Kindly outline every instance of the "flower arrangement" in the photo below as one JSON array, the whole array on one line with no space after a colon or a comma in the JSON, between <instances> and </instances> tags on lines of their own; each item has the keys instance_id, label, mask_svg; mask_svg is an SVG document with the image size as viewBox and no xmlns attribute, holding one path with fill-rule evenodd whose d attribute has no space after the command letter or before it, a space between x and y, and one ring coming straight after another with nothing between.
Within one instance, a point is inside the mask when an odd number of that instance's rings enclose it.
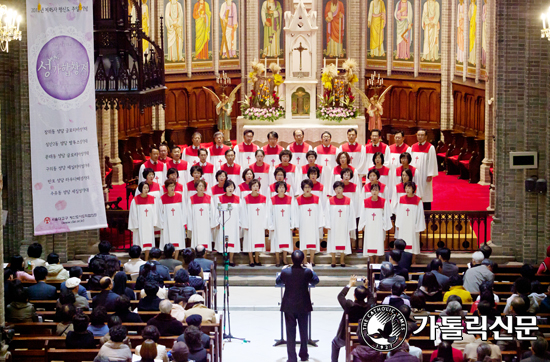
<instances>
[{"instance_id":1,"label":"flower arrangement","mask_svg":"<svg viewBox=\"0 0 550 362\"><path fill-rule=\"evenodd\" d=\"M272 122L285 116L285 109L281 105L281 101L278 95L278 87L284 83L284 79L279 73L281 68L278 64L272 63L269 67L274 74L268 77L265 66L260 62L255 61L251 63L253 71L249 73L249 82L253 83L254 87L251 91L251 95L245 98L241 103L241 110L244 117L250 120L260 120Z\"/></svg>"},{"instance_id":2,"label":"flower arrangement","mask_svg":"<svg viewBox=\"0 0 550 362\"><path fill-rule=\"evenodd\" d=\"M359 81L355 71L357 64L355 60L349 59L344 62L342 67L345 71L344 75L340 75L336 64L331 64L324 67L322 74L323 94L319 96L320 104L317 110L317 117L320 119L337 122L350 118L354 118L358 116L358 108L354 105L355 99L350 86Z\"/></svg>"}]
</instances>

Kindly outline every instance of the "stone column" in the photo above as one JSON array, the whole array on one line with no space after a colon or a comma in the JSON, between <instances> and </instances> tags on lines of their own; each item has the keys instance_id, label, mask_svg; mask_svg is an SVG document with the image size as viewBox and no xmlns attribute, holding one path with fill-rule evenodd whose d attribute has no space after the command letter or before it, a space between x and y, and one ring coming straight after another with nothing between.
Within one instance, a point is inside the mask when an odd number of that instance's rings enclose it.
<instances>
[{"instance_id":1,"label":"stone column","mask_svg":"<svg viewBox=\"0 0 550 362\"><path fill-rule=\"evenodd\" d=\"M113 107L110 111L110 131L111 135L110 144L110 161L113 168L113 172L112 181L114 185L123 185L123 171L120 156L119 158L118 135L118 123L119 119L118 110Z\"/></svg>"},{"instance_id":2,"label":"stone column","mask_svg":"<svg viewBox=\"0 0 550 362\"><path fill-rule=\"evenodd\" d=\"M495 0L489 0L486 5L487 7L487 34L488 38L486 41L487 46L486 53L486 67L487 79L485 85L485 130L484 157L480 171L480 180L479 184L488 186L491 182L490 169L494 163L495 142L494 137L495 116L494 87L495 73L494 75L495 44L494 46L495 38L494 27L495 23L494 19L495 13ZM494 209L495 196L494 189L491 187L489 211Z\"/></svg>"},{"instance_id":3,"label":"stone column","mask_svg":"<svg viewBox=\"0 0 550 362\"><path fill-rule=\"evenodd\" d=\"M388 0L387 5L386 11L387 23L386 27L387 33L386 31L387 47L386 51L387 57L387 76L391 76L392 72L393 57L394 45L393 35L394 31L394 20L395 22L394 16L395 6L394 0Z\"/></svg>"},{"instance_id":4,"label":"stone column","mask_svg":"<svg viewBox=\"0 0 550 362\"><path fill-rule=\"evenodd\" d=\"M317 79L321 79L322 70L323 66L323 57L324 59L323 51L325 44L323 40L324 28L325 21L324 16L323 0L317 0L317 25L318 29L317 36ZM317 85L317 94L322 96L323 88L321 82L319 81ZM318 101L318 99L315 100Z\"/></svg>"},{"instance_id":5,"label":"stone column","mask_svg":"<svg viewBox=\"0 0 550 362\"><path fill-rule=\"evenodd\" d=\"M241 66L242 72L241 76L244 89L240 92L244 96L249 94L254 84L248 83L247 76L252 70L251 64L254 60L259 61L259 47L258 36L253 36L249 38L254 40L248 41L241 41L241 48L245 49L244 56L241 55ZM259 34L259 5L258 1L248 1L246 7L246 12L242 3L240 9L242 15L247 14L241 18L245 23L242 31L246 30L245 34ZM284 31L280 32L284 35ZM240 39L243 40L244 36Z\"/></svg>"},{"instance_id":6,"label":"stone column","mask_svg":"<svg viewBox=\"0 0 550 362\"><path fill-rule=\"evenodd\" d=\"M104 166L105 144L110 143L109 134L108 136L109 127L108 127L110 120L109 114L109 110L105 110L103 106L102 108L96 110L96 122L98 145L98 154L100 166L100 171L102 183L102 187L104 199L106 202L108 199L108 189L106 188ZM107 132L107 135L104 134Z\"/></svg>"},{"instance_id":7,"label":"stone column","mask_svg":"<svg viewBox=\"0 0 550 362\"><path fill-rule=\"evenodd\" d=\"M451 37L451 7L449 4L449 0L443 0L441 3L440 15L441 41L441 103L441 119L440 124L441 130L445 130L452 129L450 116L452 113L452 79L451 75L454 67L450 53L452 48Z\"/></svg>"},{"instance_id":8,"label":"stone column","mask_svg":"<svg viewBox=\"0 0 550 362\"><path fill-rule=\"evenodd\" d=\"M469 27L470 23L469 18L469 0L464 0L464 12L465 10L464 19L464 35L463 33L464 39L464 52L463 75L463 80L465 83L467 76L468 61L469 53Z\"/></svg>"},{"instance_id":9,"label":"stone column","mask_svg":"<svg viewBox=\"0 0 550 362\"><path fill-rule=\"evenodd\" d=\"M482 32L482 28L483 28L482 24L483 0L476 0L477 5L476 22L476 42L474 50L476 54L476 61L475 84L479 83L479 80L481 72L481 54Z\"/></svg>"},{"instance_id":10,"label":"stone column","mask_svg":"<svg viewBox=\"0 0 550 362\"><path fill-rule=\"evenodd\" d=\"M367 59L367 39L368 13L367 2L361 0L359 8L359 14L360 34L359 38L360 46L358 59L359 69L358 68L359 76L358 74L359 81L356 86L364 92L365 86L365 71ZM359 112L361 115L363 112L363 105L361 101L361 97L356 96L355 100L355 104L360 111ZM364 139L359 141L363 143Z\"/></svg>"}]
</instances>

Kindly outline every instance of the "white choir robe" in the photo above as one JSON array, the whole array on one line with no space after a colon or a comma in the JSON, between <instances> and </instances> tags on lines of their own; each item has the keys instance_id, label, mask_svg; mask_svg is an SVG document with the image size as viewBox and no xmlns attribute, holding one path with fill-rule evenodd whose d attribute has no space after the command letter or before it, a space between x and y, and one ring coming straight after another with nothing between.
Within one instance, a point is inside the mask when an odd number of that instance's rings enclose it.
<instances>
[{"instance_id":1,"label":"white choir robe","mask_svg":"<svg viewBox=\"0 0 550 362\"><path fill-rule=\"evenodd\" d=\"M260 194L265 195L269 195L269 188L270 184L274 182L270 182L272 175L272 169L268 164L264 162L262 166L257 166L256 163L248 166L254 173L255 177L260 183L261 187L260 188Z\"/></svg>"},{"instance_id":2,"label":"white choir robe","mask_svg":"<svg viewBox=\"0 0 550 362\"><path fill-rule=\"evenodd\" d=\"M197 191L194 184L194 180L192 180L187 183L185 188L186 188L187 197L189 198L198 193L197 192ZM204 192L207 194L211 195L211 190L209 189L208 182Z\"/></svg>"},{"instance_id":3,"label":"white choir robe","mask_svg":"<svg viewBox=\"0 0 550 362\"><path fill-rule=\"evenodd\" d=\"M227 252L241 252L240 237L240 231L243 214L243 207L242 202L237 195L233 195L230 197L225 194L217 197L216 198L215 205L221 204L222 213L219 217L219 228L216 232L216 241L215 239L216 250L221 253L223 252L223 245L224 241L223 234L223 213L225 213L225 235L228 236L228 245ZM232 205L232 210L228 212L229 205Z\"/></svg>"},{"instance_id":4,"label":"white choir robe","mask_svg":"<svg viewBox=\"0 0 550 362\"><path fill-rule=\"evenodd\" d=\"M235 191L235 193L238 196L242 199L248 195L252 192L249 185L244 182L240 184Z\"/></svg>"},{"instance_id":5,"label":"white choir robe","mask_svg":"<svg viewBox=\"0 0 550 362\"><path fill-rule=\"evenodd\" d=\"M182 194L183 198L186 199L186 187L179 183L176 183L175 188L175 192ZM165 186L162 186L162 195L166 194L167 192L167 190Z\"/></svg>"},{"instance_id":6,"label":"white choir robe","mask_svg":"<svg viewBox=\"0 0 550 362\"><path fill-rule=\"evenodd\" d=\"M182 153L182 159L183 159L188 162L189 169L190 168L198 163L199 165L200 159L198 153L198 152L200 148L196 148L192 145L185 148ZM209 162L209 154L206 161Z\"/></svg>"},{"instance_id":7,"label":"white choir robe","mask_svg":"<svg viewBox=\"0 0 550 362\"><path fill-rule=\"evenodd\" d=\"M160 185L156 182L151 183L153 184L149 184L149 190L148 195L150 195L158 199L160 198L163 193L161 190ZM140 195L139 189L136 189L135 192L134 197L136 197Z\"/></svg>"},{"instance_id":8,"label":"white choir robe","mask_svg":"<svg viewBox=\"0 0 550 362\"><path fill-rule=\"evenodd\" d=\"M296 227L295 223L296 219L294 213L296 208L295 203L296 202L294 197L287 195L281 198L276 195L271 198L269 217L269 235L271 242L271 252L279 252L283 251L292 252L294 247L292 230Z\"/></svg>"},{"instance_id":9,"label":"white choir robe","mask_svg":"<svg viewBox=\"0 0 550 362\"><path fill-rule=\"evenodd\" d=\"M351 159L349 163L357 170L362 170L364 162L365 154L364 146L356 142L356 143L352 145L347 142L338 147L337 154L341 152L347 152Z\"/></svg>"},{"instance_id":10,"label":"white choir robe","mask_svg":"<svg viewBox=\"0 0 550 362\"><path fill-rule=\"evenodd\" d=\"M293 142L286 148L292 152L292 158L290 162L295 165L299 168L304 165L308 163L306 156L308 151L312 150L312 146L304 142L300 145L296 144L296 142Z\"/></svg>"},{"instance_id":11,"label":"white choir robe","mask_svg":"<svg viewBox=\"0 0 550 362\"><path fill-rule=\"evenodd\" d=\"M301 181L308 178L307 173L310 167L309 164L307 164L301 167L301 180L297 183L297 187L300 188L301 186ZM319 175L318 176L318 180L321 182L323 175L323 168L321 165L315 164L316 167L318 167L321 174Z\"/></svg>"},{"instance_id":12,"label":"white choir robe","mask_svg":"<svg viewBox=\"0 0 550 362\"><path fill-rule=\"evenodd\" d=\"M201 179L206 181L208 185L212 185L216 183L215 176L214 166L211 163L207 162L205 164L201 164L200 162L196 164L202 167L203 174L201 178ZM192 178L192 175L189 176Z\"/></svg>"},{"instance_id":13,"label":"white choir robe","mask_svg":"<svg viewBox=\"0 0 550 362\"><path fill-rule=\"evenodd\" d=\"M367 182L363 188L363 194L362 198L364 199L368 198L372 196L371 191L371 186L372 186L370 182ZM386 185L380 182L377 184L380 186L379 197L384 197L382 198L388 199L387 194L388 191Z\"/></svg>"},{"instance_id":14,"label":"white choir robe","mask_svg":"<svg viewBox=\"0 0 550 362\"><path fill-rule=\"evenodd\" d=\"M395 190L396 185L400 184L402 179L401 178L403 170L403 166L400 166L391 171L390 183L392 191L391 196L392 201L393 199L393 190ZM411 171L413 175L413 179L410 181L412 181L417 185L418 185L417 178L418 180L417 173L418 175L416 168L413 166L408 166ZM418 193L418 186L416 194L421 197L422 195Z\"/></svg>"},{"instance_id":15,"label":"white choir robe","mask_svg":"<svg viewBox=\"0 0 550 362\"><path fill-rule=\"evenodd\" d=\"M389 167L383 166L380 169L376 169L373 165L369 170L375 169L379 172L380 176L378 180L380 184L381 183L387 186L386 193L387 199L390 200L391 198L392 185L390 175L391 177L391 172ZM367 182L371 182L367 178Z\"/></svg>"},{"instance_id":16,"label":"white choir robe","mask_svg":"<svg viewBox=\"0 0 550 362\"><path fill-rule=\"evenodd\" d=\"M281 152L285 149L277 144L275 147L272 147L268 144L261 149L263 150L265 154L264 159L264 163L265 163L269 164L274 170L276 166L277 165L281 163L279 156L280 152ZM251 162L255 162L254 158Z\"/></svg>"},{"instance_id":17,"label":"white choir robe","mask_svg":"<svg viewBox=\"0 0 550 362\"><path fill-rule=\"evenodd\" d=\"M327 253L338 253L351 254L351 238L355 239L356 219L354 202L349 197L344 196L342 199L338 199L335 195L326 201L325 214L325 226L328 230L327 243Z\"/></svg>"},{"instance_id":18,"label":"white choir robe","mask_svg":"<svg viewBox=\"0 0 550 362\"><path fill-rule=\"evenodd\" d=\"M212 251L212 229L218 226L217 209L214 203L214 197L206 194L202 197L201 197L196 194L190 197L189 200L187 216L187 226L190 233L191 247L193 248L199 245L203 245L208 251Z\"/></svg>"},{"instance_id":19,"label":"white choir robe","mask_svg":"<svg viewBox=\"0 0 550 362\"><path fill-rule=\"evenodd\" d=\"M242 183L241 167L239 164L235 163L231 166L230 166L226 163L221 166L221 170L225 171L227 174L228 180L232 180L235 184L237 188L240 183ZM236 188L235 191L237 191Z\"/></svg>"},{"instance_id":20,"label":"white choir robe","mask_svg":"<svg viewBox=\"0 0 550 362\"><path fill-rule=\"evenodd\" d=\"M156 228L160 229L162 227L159 212L158 198L151 195L148 195L144 198L140 196L134 197L130 205L129 213L128 228L133 234L133 245L139 245L144 250L150 250L155 244L155 237L154 233Z\"/></svg>"},{"instance_id":21,"label":"white choir robe","mask_svg":"<svg viewBox=\"0 0 550 362\"><path fill-rule=\"evenodd\" d=\"M363 165L363 169L358 173L367 175L370 168L374 166L373 157L376 152L381 152L384 156L384 165L388 167L390 160L390 150L389 146L382 142L375 146L370 141L365 147L364 161Z\"/></svg>"},{"instance_id":22,"label":"white choir robe","mask_svg":"<svg viewBox=\"0 0 550 362\"><path fill-rule=\"evenodd\" d=\"M243 217L241 223L243 230L243 252L262 252L266 250L265 243L265 230L269 230L269 213L271 208L270 203L270 199L262 195L259 195L255 197L250 194L241 199L243 200Z\"/></svg>"},{"instance_id":23,"label":"white choir robe","mask_svg":"<svg viewBox=\"0 0 550 362\"><path fill-rule=\"evenodd\" d=\"M335 194L333 187L334 183L337 181L342 181L342 177L340 175L342 169L341 166L336 166L332 171L331 178L327 185L326 183L327 189L327 195L334 196ZM350 165L352 167L348 167L353 171L354 174L350 181L355 184L359 184L360 178L359 180L359 175L355 168L354 167Z\"/></svg>"},{"instance_id":24,"label":"white choir robe","mask_svg":"<svg viewBox=\"0 0 550 362\"><path fill-rule=\"evenodd\" d=\"M337 166L336 160L337 152L337 148L331 144L329 147L326 147L321 144L316 147L315 150L317 153L317 158L316 162L323 166L328 174L328 177L330 177L331 171L333 168Z\"/></svg>"},{"instance_id":25,"label":"white choir robe","mask_svg":"<svg viewBox=\"0 0 550 362\"><path fill-rule=\"evenodd\" d=\"M176 168L178 171L178 177L177 182L183 185L185 185L190 179L189 173L188 164L185 160L181 160L177 163L172 159L166 163L166 171L171 168ZM164 174L164 175L164 180L168 179L166 174Z\"/></svg>"},{"instance_id":26,"label":"white choir robe","mask_svg":"<svg viewBox=\"0 0 550 362\"><path fill-rule=\"evenodd\" d=\"M394 188L394 190L392 194L391 203L391 209L393 214L396 214L397 206L399 205L399 201L402 196L406 195L406 193L405 188L403 183L398 183Z\"/></svg>"},{"instance_id":27,"label":"white choir robe","mask_svg":"<svg viewBox=\"0 0 550 362\"><path fill-rule=\"evenodd\" d=\"M167 193L160 197L161 214L160 212L162 227L160 241L160 249L162 250L166 244L172 243L177 251L185 248L185 226L187 222L187 208L182 194L177 192L173 197L169 197Z\"/></svg>"},{"instance_id":28,"label":"white choir robe","mask_svg":"<svg viewBox=\"0 0 550 362\"><path fill-rule=\"evenodd\" d=\"M431 176L434 177L438 175L438 168L435 148L430 143L426 141L423 146L416 142L411 148L411 152L412 160L411 165L415 167L416 169L418 179L417 188L417 194L421 196L423 202L433 202L433 179L431 182L427 182L427 177Z\"/></svg>"},{"instance_id":29,"label":"white choir robe","mask_svg":"<svg viewBox=\"0 0 550 362\"><path fill-rule=\"evenodd\" d=\"M363 256L372 255L384 255L385 249L385 243L386 231L392 229L390 203L380 196L377 201L373 201L371 196L363 201L361 211L361 215L358 229L363 231L364 244L363 247Z\"/></svg>"},{"instance_id":30,"label":"white choir robe","mask_svg":"<svg viewBox=\"0 0 550 362\"><path fill-rule=\"evenodd\" d=\"M276 188L276 183L274 183L269 186L269 193L270 197L276 196L278 194L278 190ZM291 187L287 182L287 190L285 193L285 195L296 196L291 194Z\"/></svg>"},{"instance_id":31,"label":"white choir robe","mask_svg":"<svg viewBox=\"0 0 550 362\"><path fill-rule=\"evenodd\" d=\"M279 167L283 168L284 169L286 173L285 181L289 186L290 184L291 189L288 193L293 196L297 195L297 180L300 180L300 168L299 168L294 165L289 163L287 166L283 166L282 164L278 164L275 168L274 170Z\"/></svg>"},{"instance_id":32,"label":"white choir robe","mask_svg":"<svg viewBox=\"0 0 550 362\"><path fill-rule=\"evenodd\" d=\"M320 233L325 225L325 221L322 201L318 196L314 195L307 198L302 195L296 198L294 214L296 218L295 226L299 229L300 249L303 250L313 250L320 251L319 247Z\"/></svg>"},{"instance_id":33,"label":"white choir robe","mask_svg":"<svg viewBox=\"0 0 550 362\"><path fill-rule=\"evenodd\" d=\"M254 144L247 145L243 142L234 147L235 157L235 163L242 165L249 165L255 162L255 153L259 147Z\"/></svg>"},{"instance_id":34,"label":"white choir robe","mask_svg":"<svg viewBox=\"0 0 550 362\"><path fill-rule=\"evenodd\" d=\"M399 147L395 144L390 145L390 156L388 168L389 166L392 171L393 172L397 167L401 166L400 159L400 155L405 152L409 152L410 154L410 146L409 146L405 143L404 143Z\"/></svg>"},{"instance_id":35,"label":"white choir robe","mask_svg":"<svg viewBox=\"0 0 550 362\"><path fill-rule=\"evenodd\" d=\"M154 181L160 184L164 184L166 174L167 170L167 165L159 161L155 164L148 160L143 163L140 167L138 178L138 184L146 180L143 176L143 172L145 168L152 168L155 173L155 177Z\"/></svg>"},{"instance_id":36,"label":"white choir robe","mask_svg":"<svg viewBox=\"0 0 550 362\"><path fill-rule=\"evenodd\" d=\"M361 206L362 194L361 187L354 183L350 182L346 185L344 185L344 189L343 194L348 197L352 200L353 200L355 207L355 212L356 218L360 217Z\"/></svg>"},{"instance_id":37,"label":"white choir robe","mask_svg":"<svg viewBox=\"0 0 550 362\"><path fill-rule=\"evenodd\" d=\"M396 213L396 219L395 224L396 228L395 237L397 239L402 239L407 243L406 250L414 254L420 254L420 232L424 231L426 227L423 204L421 198L417 196L409 197L405 195L400 198Z\"/></svg>"},{"instance_id":38,"label":"white choir robe","mask_svg":"<svg viewBox=\"0 0 550 362\"><path fill-rule=\"evenodd\" d=\"M208 162L212 164L214 167L214 174L219 170L221 169L221 165L226 162L225 156L225 152L230 149L230 147L226 145L222 145L222 147L218 147L217 145L214 145L208 149L209 151L209 158L210 158Z\"/></svg>"}]
</instances>

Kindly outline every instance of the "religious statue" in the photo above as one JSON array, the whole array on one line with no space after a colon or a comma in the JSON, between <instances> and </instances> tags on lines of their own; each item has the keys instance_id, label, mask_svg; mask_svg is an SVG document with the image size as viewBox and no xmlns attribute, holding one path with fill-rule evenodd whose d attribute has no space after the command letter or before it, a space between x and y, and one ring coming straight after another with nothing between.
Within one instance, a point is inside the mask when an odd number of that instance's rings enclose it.
<instances>
[{"instance_id":1,"label":"religious statue","mask_svg":"<svg viewBox=\"0 0 550 362\"><path fill-rule=\"evenodd\" d=\"M212 100L216 105L216 113L218 116L218 129L224 133L224 137L226 140L230 140L230 130L232 129L231 116L232 110L232 106L236 98L236 93L241 88L242 83L235 87L235 89L231 92L229 96L227 96L223 92L221 101L215 92L206 87L202 87L210 94Z\"/></svg>"},{"instance_id":2,"label":"religious statue","mask_svg":"<svg viewBox=\"0 0 550 362\"><path fill-rule=\"evenodd\" d=\"M476 65L476 45L477 41L476 36L476 27L477 9L477 5L475 1L471 0L469 8L469 53L468 62L472 64L472 65Z\"/></svg>"},{"instance_id":3,"label":"religious statue","mask_svg":"<svg viewBox=\"0 0 550 362\"><path fill-rule=\"evenodd\" d=\"M352 86L355 91L360 94L363 104L369 115L369 121L368 128L369 130L378 129L382 129L381 118L382 113L383 115L383 108L382 106L385 100L385 94L389 91L392 86L391 85L385 89L383 93L379 97L377 93L369 99L367 95L358 88L354 86Z\"/></svg>"},{"instance_id":4,"label":"religious statue","mask_svg":"<svg viewBox=\"0 0 550 362\"><path fill-rule=\"evenodd\" d=\"M439 37L440 25L439 21L440 17L440 4L435 0L428 0L424 3L422 17L422 28L424 32L423 50L421 60L435 61L439 59Z\"/></svg>"},{"instance_id":5,"label":"religious statue","mask_svg":"<svg viewBox=\"0 0 550 362\"><path fill-rule=\"evenodd\" d=\"M343 2L339 0L329 0L325 8L324 17L326 22L327 30L326 34L327 40L326 57L344 57L344 51L343 47L345 23L345 10Z\"/></svg>"},{"instance_id":6,"label":"religious statue","mask_svg":"<svg viewBox=\"0 0 550 362\"><path fill-rule=\"evenodd\" d=\"M385 5L383 0L373 0L370 4L369 8L368 17L368 27L370 30L370 54L371 58L375 57L381 57L385 56L384 43L384 31L386 23L386 10Z\"/></svg>"},{"instance_id":7,"label":"religious statue","mask_svg":"<svg viewBox=\"0 0 550 362\"><path fill-rule=\"evenodd\" d=\"M209 59L209 46L211 23L211 12L209 4L204 0L199 0L194 6L193 17L195 20L195 59L200 60L205 60Z\"/></svg>"},{"instance_id":8,"label":"religious statue","mask_svg":"<svg viewBox=\"0 0 550 362\"><path fill-rule=\"evenodd\" d=\"M167 38L167 60L172 62L183 61L184 28L184 15L182 5L176 0L170 0L165 9L165 22Z\"/></svg>"},{"instance_id":9,"label":"religious statue","mask_svg":"<svg viewBox=\"0 0 550 362\"><path fill-rule=\"evenodd\" d=\"M280 38L282 26L282 17L283 13L280 1L274 0L266 0L263 4L261 10L261 16L263 27L263 52L262 56L274 58L279 56L281 52L280 45L281 43Z\"/></svg>"},{"instance_id":10,"label":"religious statue","mask_svg":"<svg viewBox=\"0 0 550 362\"><path fill-rule=\"evenodd\" d=\"M142 29L144 34L148 36L149 35L150 21L149 12L149 8L147 4L147 0L142 0ZM143 47L143 51L144 53L148 51L149 43L147 40L143 39L142 41Z\"/></svg>"},{"instance_id":11,"label":"religious statue","mask_svg":"<svg viewBox=\"0 0 550 362\"><path fill-rule=\"evenodd\" d=\"M396 29L397 43L395 59L403 59L407 60L411 58L410 49L413 38L412 36L413 18L413 8L411 2L407 0L399 0L395 9L394 16L396 20Z\"/></svg>"},{"instance_id":12,"label":"religious statue","mask_svg":"<svg viewBox=\"0 0 550 362\"><path fill-rule=\"evenodd\" d=\"M220 17L222 37L221 50L221 58L237 58L237 38L238 34L237 30L238 24L238 12L236 4L231 0L225 0L221 6L219 15Z\"/></svg>"},{"instance_id":13,"label":"religious statue","mask_svg":"<svg viewBox=\"0 0 550 362\"><path fill-rule=\"evenodd\" d=\"M457 27L457 62L464 63L465 49L464 43L465 19L465 14L466 4L464 4L464 0L459 0L458 8L457 12L458 16Z\"/></svg>"}]
</instances>

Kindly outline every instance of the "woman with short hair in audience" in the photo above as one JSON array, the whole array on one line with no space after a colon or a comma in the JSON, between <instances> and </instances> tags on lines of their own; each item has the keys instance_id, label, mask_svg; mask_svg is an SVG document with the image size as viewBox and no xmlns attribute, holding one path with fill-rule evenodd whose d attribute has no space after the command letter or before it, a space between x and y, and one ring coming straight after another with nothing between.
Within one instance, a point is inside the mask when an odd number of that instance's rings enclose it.
<instances>
[{"instance_id":1,"label":"woman with short hair in audience","mask_svg":"<svg viewBox=\"0 0 550 362\"><path fill-rule=\"evenodd\" d=\"M151 340L156 344L157 354L155 360L161 360L164 362L169 362L167 353L166 346L158 343L160 337L160 333L157 327L152 325L148 325L143 329L142 333L142 337L144 341ZM136 356L141 357L140 353L143 345L135 347L135 352Z\"/></svg>"},{"instance_id":2,"label":"woman with short hair in audience","mask_svg":"<svg viewBox=\"0 0 550 362\"><path fill-rule=\"evenodd\" d=\"M162 299L158 297L159 286L157 284L150 282L146 282L144 288L145 297L142 296L138 303L138 311L159 311L159 306Z\"/></svg>"},{"instance_id":3,"label":"woman with short hair in audience","mask_svg":"<svg viewBox=\"0 0 550 362\"><path fill-rule=\"evenodd\" d=\"M178 270L175 274L174 279L175 283L174 286L170 287L168 291L168 300L174 300L176 296L182 296L188 299L191 295L196 294L196 289L189 284L190 277L187 271L183 268Z\"/></svg>"},{"instance_id":4,"label":"woman with short hair in audience","mask_svg":"<svg viewBox=\"0 0 550 362\"><path fill-rule=\"evenodd\" d=\"M60 319L59 323L57 324L56 333L57 336L67 336L68 332L73 331L73 318L76 313L76 309L73 304L64 304L59 311L59 315Z\"/></svg>"},{"instance_id":5,"label":"woman with short hair in audience","mask_svg":"<svg viewBox=\"0 0 550 362\"><path fill-rule=\"evenodd\" d=\"M201 337L202 335L200 330L195 326L188 326L184 332L184 336L185 342L189 349L189 354L188 358L196 362L207 362L207 352L202 343Z\"/></svg>"},{"instance_id":6,"label":"woman with short hair in audience","mask_svg":"<svg viewBox=\"0 0 550 362\"><path fill-rule=\"evenodd\" d=\"M25 270L23 263L24 261L22 256L16 255L18 256L12 256L10 260L10 263L8 267L10 269L14 272L15 276L15 280L16 279L23 281L35 281L35 279L31 270L31 274L27 273ZM32 269L32 265L31 263L31 267Z\"/></svg>"},{"instance_id":7,"label":"woman with short hair in audience","mask_svg":"<svg viewBox=\"0 0 550 362\"><path fill-rule=\"evenodd\" d=\"M143 322L139 314L130 311L131 303L128 297L124 295L117 297L115 304L115 311L114 315L119 317L123 323L141 323Z\"/></svg>"},{"instance_id":8,"label":"woman with short hair in audience","mask_svg":"<svg viewBox=\"0 0 550 362\"><path fill-rule=\"evenodd\" d=\"M100 338L100 346L104 345L107 342L111 339L110 336L110 332L114 326L120 326L122 325L122 321L119 316L112 314L114 315L111 315L108 322L109 332ZM126 337L123 342L131 348L132 348L130 338Z\"/></svg>"},{"instance_id":9,"label":"woman with short hair in audience","mask_svg":"<svg viewBox=\"0 0 550 362\"><path fill-rule=\"evenodd\" d=\"M48 271L48 276L47 274L46 282L51 281L66 281L69 277L69 271L64 268L60 262L58 254L54 253L50 253L47 258L46 267Z\"/></svg>"},{"instance_id":10,"label":"woman with short hair in audience","mask_svg":"<svg viewBox=\"0 0 550 362\"><path fill-rule=\"evenodd\" d=\"M441 358L443 362L463 362L463 355L461 351L452 347L451 341L444 341L439 344L438 349L433 352L429 361L433 361L437 358Z\"/></svg>"},{"instance_id":11,"label":"woman with short hair in audience","mask_svg":"<svg viewBox=\"0 0 550 362\"><path fill-rule=\"evenodd\" d=\"M89 317L82 313L77 313L73 318L73 331L69 331L66 336L65 345L67 349L94 349L98 346L95 341L93 333L87 330L89 323Z\"/></svg>"},{"instance_id":12,"label":"woman with short hair in audience","mask_svg":"<svg viewBox=\"0 0 550 362\"><path fill-rule=\"evenodd\" d=\"M205 284L203 278L200 276L202 269L200 266L196 261L192 261L189 265L188 267L189 277L189 284L196 290L205 290Z\"/></svg>"},{"instance_id":13,"label":"woman with short hair in audience","mask_svg":"<svg viewBox=\"0 0 550 362\"><path fill-rule=\"evenodd\" d=\"M59 321L63 319L63 306L66 305L74 305L76 302L76 298L75 293L69 290L65 291L61 292L59 298L56 303L56 308L55 321Z\"/></svg>"},{"instance_id":14,"label":"woman with short hair in audience","mask_svg":"<svg viewBox=\"0 0 550 362\"><path fill-rule=\"evenodd\" d=\"M147 340L142 343L141 347L141 354L142 354L140 362L155 362L159 360L157 357L158 357L157 348L157 343L151 340Z\"/></svg>"},{"instance_id":15,"label":"woman with short hair in audience","mask_svg":"<svg viewBox=\"0 0 550 362\"><path fill-rule=\"evenodd\" d=\"M44 266L46 265L46 261L40 258L42 254L43 250L42 246L39 242L35 242L28 246L27 252L27 256L24 260L25 266L29 262L31 263L33 271L36 266Z\"/></svg>"},{"instance_id":16,"label":"woman with short hair in audience","mask_svg":"<svg viewBox=\"0 0 550 362\"><path fill-rule=\"evenodd\" d=\"M100 285L100 281L105 275L105 269L106 267L105 260L100 258L94 258L90 263L92 273L93 273L92 277L88 280L87 285L87 290L94 291L100 291L101 289Z\"/></svg>"},{"instance_id":17,"label":"woman with short hair in audience","mask_svg":"<svg viewBox=\"0 0 550 362\"><path fill-rule=\"evenodd\" d=\"M411 316L429 316L430 312L426 310L426 301L424 295L421 291L417 290L413 293L413 294L410 299L411 312Z\"/></svg>"},{"instance_id":18,"label":"woman with short hair in audience","mask_svg":"<svg viewBox=\"0 0 550 362\"><path fill-rule=\"evenodd\" d=\"M191 262L196 258L195 250L193 248L189 247L189 248L184 249L183 256L184 261L182 265L187 271L188 267ZM200 277L203 278L203 272L201 267ZM175 268L174 272L178 272L178 268Z\"/></svg>"},{"instance_id":19,"label":"woman with short hair in audience","mask_svg":"<svg viewBox=\"0 0 550 362\"><path fill-rule=\"evenodd\" d=\"M109 330L110 340L103 344L99 351L98 356L108 357L110 362L131 362L132 358L132 353L129 346L123 342L127 337L127 330L124 326L120 325L116 325Z\"/></svg>"},{"instance_id":20,"label":"woman with short hair in audience","mask_svg":"<svg viewBox=\"0 0 550 362\"><path fill-rule=\"evenodd\" d=\"M87 330L91 331L95 337L101 337L108 333L109 329L106 323L108 319L108 315L106 310L104 306L100 306L93 309L91 313L90 319L91 323Z\"/></svg>"},{"instance_id":21,"label":"woman with short hair in audience","mask_svg":"<svg viewBox=\"0 0 550 362\"><path fill-rule=\"evenodd\" d=\"M38 317L33 304L29 303L27 290L22 286L20 281L16 280L8 289L8 293L13 297L13 301L8 305L6 307L6 322L18 323L38 322Z\"/></svg>"},{"instance_id":22,"label":"woman with short hair in audience","mask_svg":"<svg viewBox=\"0 0 550 362\"><path fill-rule=\"evenodd\" d=\"M135 300L136 298L134 291L130 288L127 287L127 276L125 272L124 271L120 271L115 274L115 275L113 279L114 285L112 290L115 294L120 295L118 296L123 295L127 296L130 300Z\"/></svg>"},{"instance_id":23,"label":"woman with short hair in audience","mask_svg":"<svg viewBox=\"0 0 550 362\"><path fill-rule=\"evenodd\" d=\"M184 309L187 303L188 300L189 299L181 295L176 295L172 298L169 300L173 300L172 307L170 314L172 317L183 323L185 319L185 309Z\"/></svg>"},{"instance_id":24,"label":"woman with short hair in audience","mask_svg":"<svg viewBox=\"0 0 550 362\"><path fill-rule=\"evenodd\" d=\"M422 285L418 289L425 297L426 301L431 302L441 302L443 299L443 295L442 290L439 284L435 275L431 272L426 272L422 280Z\"/></svg>"}]
</instances>

